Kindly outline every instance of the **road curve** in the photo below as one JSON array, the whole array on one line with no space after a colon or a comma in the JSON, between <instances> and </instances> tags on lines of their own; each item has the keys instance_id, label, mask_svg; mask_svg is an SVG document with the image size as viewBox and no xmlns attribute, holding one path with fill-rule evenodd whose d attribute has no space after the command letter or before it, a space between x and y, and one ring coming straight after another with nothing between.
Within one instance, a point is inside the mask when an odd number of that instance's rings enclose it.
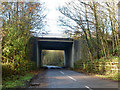
<instances>
[{"instance_id":1,"label":"road curve","mask_svg":"<svg viewBox=\"0 0 120 90\"><path fill-rule=\"evenodd\" d=\"M90 90L95 90L93 89L91 88L118 88L118 82L114 82L110 80L104 80L94 76L91 76L80 73L73 71L69 70L57 69L50 69L43 71L44 72L38 74L38 77L31 82L31 86L28 88L86 88Z\"/></svg>"}]
</instances>

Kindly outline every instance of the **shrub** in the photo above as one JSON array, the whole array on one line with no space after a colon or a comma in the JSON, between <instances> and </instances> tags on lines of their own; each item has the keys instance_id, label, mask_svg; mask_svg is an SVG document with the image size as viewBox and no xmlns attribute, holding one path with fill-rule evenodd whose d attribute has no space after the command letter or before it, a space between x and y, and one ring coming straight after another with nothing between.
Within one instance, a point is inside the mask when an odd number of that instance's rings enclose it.
<instances>
[{"instance_id":1,"label":"shrub","mask_svg":"<svg viewBox=\"0 0 120 90\"><path fill-rule=\"evenodd\" d=\"M21 62L20 63L20 64L16 66L16 64L2 64L2 75L3 79L7 78L9 78L7 77L12 78L12 76L16 75L20 75L24 74L24 73L35 69L36 68L36 64L33 62L28 60L24 60L24 63L23 61Z\"/></svg>"},{"instance_id":2,"label":"shrub","mask_svg":"<svg viewBox=\"0 0 120 90\"><path fill-rule=\"evenodd\" d=\"M10 64L3 64L2 67L2 78L4 79L8 77L13 77L11 76L15 74L15 70L12 69Z\"/></svg>"}]
</instances>

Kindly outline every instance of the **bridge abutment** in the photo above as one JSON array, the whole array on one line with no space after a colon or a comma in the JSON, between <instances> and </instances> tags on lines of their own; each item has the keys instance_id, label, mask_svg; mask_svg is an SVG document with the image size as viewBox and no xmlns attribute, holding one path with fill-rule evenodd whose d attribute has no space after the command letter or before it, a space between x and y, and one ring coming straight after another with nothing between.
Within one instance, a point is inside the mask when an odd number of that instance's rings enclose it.
<instances>
[{"instance_id":1,"label":"bridge abutment","mask_svg":"<svg viewBox=\"0 0 120 90\"><path fill-rule=\"evenodd\" d=\"M42 66L42 50L64 50L64 66L68 68L73 68L74 66L74 47L73 40L65 39L59 39L61 40L54 39L56 40L52 39L51 40L49 39L37 39L36 47L36 51L37 55L36 54L37 58L36 60L37 68L43 67Z\"/></svg>"}]
</instances>

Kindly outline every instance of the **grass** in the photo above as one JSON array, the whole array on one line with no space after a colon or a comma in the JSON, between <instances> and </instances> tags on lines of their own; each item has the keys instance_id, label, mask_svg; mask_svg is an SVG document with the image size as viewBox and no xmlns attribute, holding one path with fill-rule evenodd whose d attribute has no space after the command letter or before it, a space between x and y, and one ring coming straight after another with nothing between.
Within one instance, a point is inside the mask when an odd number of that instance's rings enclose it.
<instances>
[{"instance_id":1,"label":"grass","mask_svg":"<svg viewBox=\"0 0 120 90\"><path fill-rule=\"evenodd\" d=\"M102 77L100 78L108 79L116 81L120 81L120 75L117 74L119 73L113 73L106 75L101 75L97 74L94 76Z\"/></svg>"},{"instance_id":2,"label":"grass","mask_svg":"<svg viewBox=\"0 0 120 90\"><path fill-rule=\"evenodd\" d=\"M120 74L116 73L112 73L103 75L89 72L83 71L85 70L75 69L70 69L76 71L76 72L80 72L88 75L93 75L99 77L103 79L106 79L120 82Z\"/></svg>"},{"instance_id":3,"label":"grass","mask_svg":"<svg viewBox=\"0 0 120 90\"><path fill-rule=\"evenodd\" d=\"M1 90L2 86L1 84L0 86L0 90Z\"/></svg>"},{"instance_id":4,"label":"grass","mask_svg":"<svg viewBox=\"0 0 120 90\"><path fill-rule=\"evenodd\" d=\"M34 73L29 72L27 73L23 76L22 75L18 76L16 74L16 77L15 75L13 79L3 80L3 85L2 86L3 90L5 88L12 88L21 87L25 87L27 81L28 81L33 77Z\"/></svg>"},{"instance_id":5,"label":"grass","mask_svg":"<svg viewBox=\"0 0 120 90\"><path fill-rule=\"evenodd\" d=\"M3 83L2 88L3 90L9 88L25 88L26 86L26 82L27 82L31 81L29 80L32 79L33 76L36 75L44 70L45 69L35 69L37 70L33 70L29 72L27 72L23 75L17 75L11 76L14 78L8 77L5 79L3 79L2 85Z\"/></svg>"}]
</instances>

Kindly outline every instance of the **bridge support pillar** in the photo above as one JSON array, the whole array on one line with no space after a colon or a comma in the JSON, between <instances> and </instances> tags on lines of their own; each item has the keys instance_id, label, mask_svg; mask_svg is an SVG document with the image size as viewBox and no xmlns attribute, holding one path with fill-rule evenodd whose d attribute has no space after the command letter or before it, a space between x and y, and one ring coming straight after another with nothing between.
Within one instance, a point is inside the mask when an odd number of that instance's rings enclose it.
<instances>
[{"instance_id":1,"label":"bridge support pillar","mask_svg":"<svg viewBox=\"0 0 120 90\"><path fill-rule=\"evenodd\" d=\"M42 50L39 50L39 57L40 55L39 63L39 67L42 67Z\"/></svg>"},{"instance_id":2,"label":"bridge support pillar","mask_svg":"<svg viewBox=\"0 0 120 90\"><path fill-rule=\"evenodd\" d=\"M71 60L71 67L74 68L74 42L72 45L72 50L71 48L72 52L72 54L71 57L72 55Z\"/></svg>"},{"instance_id":3,"label":"bridge support pillar","mask_svg":"<svg viewBox=\"0 0 120 90\"><path fill-rule=\"evenodd\" d=\"M43 50L39 49L39 46L37 42L37 68L43 67L42 66L42 51Z\"/></svg>"},{"instance_id":4,"label":"bridge support pillar","mask_svg":"<svg viewBox=\"0 0 120 90\"><path fill-rule=\"evenodd\" d=\"M37 63L37 68L39 68L40 58L39 54L40 56L39 52L39 48L38 43L36 44L37 50L37 60L36 65Z\"/></svg>"},{"instance_id":5,"label":"bridge support pillar","mask_svg":"<svg viewBox=\"0 0 120 90\"><path fill-rule=\"evenodd\" d=\"M73 48L75 47L70 46L72 47L68 47L70 48L64 50L64 56L65 58L64 63L65 67L69 68L73 68L74 66L74 59L73 61L74 57L73 59L74 54L73 50L75 50Z\"/></svg>"}]
</instances>

